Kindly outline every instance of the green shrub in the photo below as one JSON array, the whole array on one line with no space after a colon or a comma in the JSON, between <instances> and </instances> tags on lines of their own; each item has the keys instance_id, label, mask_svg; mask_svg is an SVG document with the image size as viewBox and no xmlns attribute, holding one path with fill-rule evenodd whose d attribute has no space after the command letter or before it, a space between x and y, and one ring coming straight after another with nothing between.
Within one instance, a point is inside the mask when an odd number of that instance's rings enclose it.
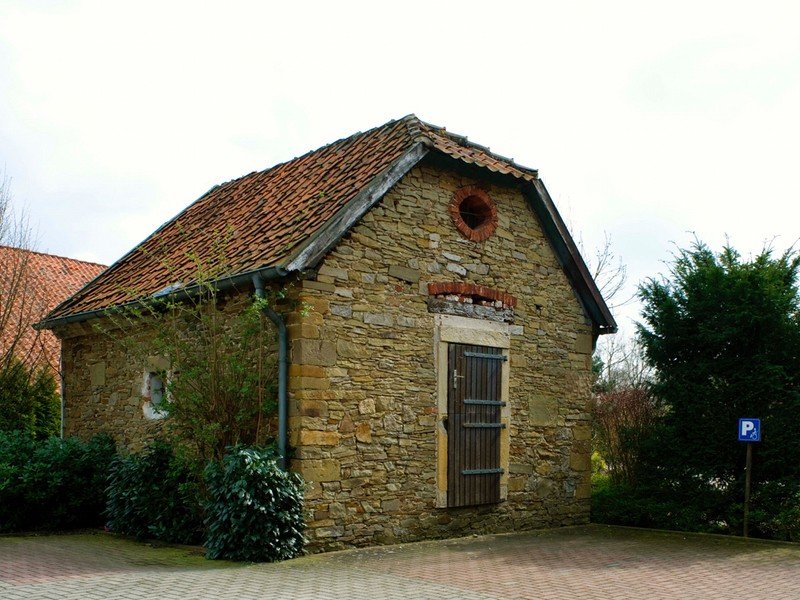
<instances>
[{"instance_id":1,"label":"green shrub","mask_svg":"<svg viewBox=\"0 0 800 600\"><path fill-rule=\"evenodd\" d=\"M649 510L648 502L643 502L632 488L623 484L619 485L612 485L609 475L594 475L592 479L593 486L591 502L591 522L618 525L639 526L644 527L653 526L652 521L648 516Z\"/></svg>"},{"instance_id":2,"label":"green shrub","mask_svg":"<svg viewBox=\"0 0 800 600\"><path fill-rule=\"evenodd\" d=\"M0 532L18 531L29 528L28 522L32 516L28 514L28 509L25 497L27 491L24 486L24 472L26 467L30 462L35 450L35 441L23 432L0 432Z\"/></svg>"},{"instance_id":3,"label":"green shrub","mask_svg":"<svg viewBox=\"0 0 800 600\"><path fill-rule=\"evenodd\" d=\"M800 483L792 479L786 479L759 485L754 490L751 498L750 527L750 534L759 537L766 537L779 540L796 542L800 541ZM742 515L743 505L737 505L737 514Z\"/></svg>"},{"instance_id":4,"label":"green shrub","mask_svg":"<svg viewBox=\"0 0 800 600\"><path fill-rule=\"evenodd\" d=\"M97 436L85 444L74 438L63 440L55 437L39 442L35 441L25 432L0 432L0 532L43 530L59 530L99 526L102 522L105 483L109 466L115 451L114 442L108 436Z\"/></svg>"},{"instance_id":5,"label":"green shrub","mask_svg":"<svg viewBox=\"0 0 800 600\"><path fill-rule=\"evenodd\" d=\"M153 538L173 543L195 544L201 542L203 534L202 504L199 469L188 460L177 455L171 446L163 442L155 442L144 452L126 457L118 456L112 464L108 481L106 512L108 519L107 526L113 532L134 536L139 539Z\"/></svg>"},{"instance_id":6,"label":"green shrub","mask_svg":"<svg viewBox=\"0 0 800 600\"><path fill-rule=\"evenodd\" d=\"M787 541L796 542L800 542L800 493L794 497L793 502L775 514L762 520L759 529L768 533L771 538Z\"/></svg>"},{"instance_id":7,"label":"green shrub","mask_svg":"<svg viewBox=\"0 0 800 600\"><path fill-rule=\"evenodd\" d=\"M595 450L591 455L591 474L607 474L608 468L607 464L600 452Z\"/></svg>"},{"instance_id":8,"label":"green shrub","mask_svg":"<svg viewBox=\"0 0 800 600\"><path fill-rule=\"evenodd\" d=\"M304 524L302 509L303 497L301 483L298 475L282 471L277 465L272 450L232 447L221 463L211 462L206 469L206 479L209 495L206 520L207 530L206 546L208 558L250 561L274 561L292 558L301 553L305 540L302 532Z\"/></svg>"},{"instance_id":9,"label":"green shrub","mask_svg":"<svg viewBox=\"0 0 800 600\"><path fill-rule=\"evenodd\" d=\"M596 523L686 531L714 533L734 533L732 523L728 517L720 518L724 508L730 507L725 494L711 488L705 489L702 493L694 486L691 490L685 489L648 488L640 485L635 487L625 484L617 484L609 477L595 474L592 478L591 521Z\"/></svg>"},{"instance_id":10,"label":"green shrub","mask_svg":"<svg viewBox=\"0 0 800 600\"><path fill-rule=\"evenodd\" d=\"M15 361L0 371L0 431L22 431L30 437L43 440L50 436L58 434L60 421L60 402L55 379L49 369L41 367L30 367L19 361Z\"/></svg>"}]
</instances>

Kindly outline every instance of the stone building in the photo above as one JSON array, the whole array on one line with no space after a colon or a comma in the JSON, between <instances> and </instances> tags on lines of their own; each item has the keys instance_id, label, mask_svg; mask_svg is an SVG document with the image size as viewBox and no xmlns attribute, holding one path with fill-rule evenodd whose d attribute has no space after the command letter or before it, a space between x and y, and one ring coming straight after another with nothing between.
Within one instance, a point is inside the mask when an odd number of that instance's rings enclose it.
<instances>
[{"instance_id":1,"label":"stone building","mask_svg":"<svg viewBox=\"0 0 800 600\"><path fill-rule=\"evenodd\" d=\"M334 143L277 166L223 184L212 189L48 316L45 323L63 339L67 433L84 435L107 430L128 447L138 448L156 425L148 417L149 399L142 390L142 373L90 327L107 307L128 301L122 290L136 287L144 297L192 285L174 272L191 273L185 248L210 249L221 230L232 230L229 272L217 285L250 296L258 286L284 285L308 310L290 309L275 317L288 325L288 440L294 451L291 466L307 480L308 534L313 548L325 549L465 534L584 523L589 516L590 430L588 410L592 351L598 335L615 332L616 325L537 172L412 115ZM163 270L166 257L174 270Z\"/></svg>"}]
</instances>

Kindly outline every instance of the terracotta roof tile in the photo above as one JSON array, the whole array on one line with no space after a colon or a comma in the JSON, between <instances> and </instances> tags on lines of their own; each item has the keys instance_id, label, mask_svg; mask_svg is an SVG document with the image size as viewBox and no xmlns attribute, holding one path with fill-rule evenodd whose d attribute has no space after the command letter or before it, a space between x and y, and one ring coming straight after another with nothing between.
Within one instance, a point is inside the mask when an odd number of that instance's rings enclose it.
<instances>
[{"instance_id":1,"label":"terracotta roof tile","mask_svg":"<svg viewBox=\"0 0 800 600\"><path fill-rule=\"evenodd\" d=\"M16 337L15 331L20 330L22 334L18 347L14 351L15 355L29 362L34 362L42 358L57 372L60 356L60 343L51 331L35 331L31 326L60 303L67 299L102 272L106 266L54 255L0 245L0 302L6 320L3 324L3 330L0 334L0 344L4 352ZM16 296L11 304L5 305L10 294ZM11 306L7 312L5 306Z\"/></svg>"},{"instance_id":2,"label":"terracotta roof tile","mask_svg":"<svg viewBox=\"0 0 800 600\"><path fill-rule=\"evenodd\" d=\"M95 311L140 297L146 297L177 281L186 286L197 269L191 254L196 254L206 266L220 269L227 276L285 264L299 245L315 233L366 186L419 142L461 161L526 180L536 180L536 171L522 167L458 136L409 115L363 133L358 133L261 172L255 172L213 188L145 240L141 245L124 256L88 286L51 312L47 320L74 314ZM224 266L214 252L225 257Z\"/></svg>"}]
</instances>

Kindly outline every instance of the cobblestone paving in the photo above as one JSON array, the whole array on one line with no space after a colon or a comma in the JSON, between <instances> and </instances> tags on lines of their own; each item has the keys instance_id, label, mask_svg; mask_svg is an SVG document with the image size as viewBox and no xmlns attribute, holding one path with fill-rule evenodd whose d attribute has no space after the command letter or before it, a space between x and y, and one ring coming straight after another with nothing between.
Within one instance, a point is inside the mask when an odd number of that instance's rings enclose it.
<instances>
[{"instance_id":1,"label":"cobblestone paving","mask_svg":"<svg viewBox=\"0 0 800 600\"><path fill-rule=\"evenodd\" d=\"M192 549L156 548L101 534L33 537L0 537L0 598L7 600L27 599L142 598L157 600L188 598L404 599L417 598L453 599L528 598L556 599L579 598L800 598L800 546L752 541L591 526L576 528L401 545L310 556L278 564L251 565L206 561Z\"/></svg>"}]
</instances>

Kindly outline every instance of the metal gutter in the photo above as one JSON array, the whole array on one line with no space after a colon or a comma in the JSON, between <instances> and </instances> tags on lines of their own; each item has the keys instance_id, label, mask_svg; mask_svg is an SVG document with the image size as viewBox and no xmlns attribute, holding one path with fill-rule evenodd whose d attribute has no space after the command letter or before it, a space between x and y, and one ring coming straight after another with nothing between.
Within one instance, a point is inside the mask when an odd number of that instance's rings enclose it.
<instances>
[{"instance_id":1,"label":"metal gutter","mask_svg":"<svg viewBox=\"0 0 800 600\"><path fill-rule=\"evenodd\" d=\"M84 321L103 316L111 310L130 308L142 306L155 298L151 295L146 297L111 307L81 312L55 318L43 320L33 325L35 329L48 329L72 323ZM271 266L223 278L211 282L219 292L245 284L249 284L253 281L253 277L257 275L264 280L277 279L287 275L288 271L279 266ZM200 292L203 286L195 284L168 294L171 299L179 300L191 297Z\"/></svg>"}]
</instances>

